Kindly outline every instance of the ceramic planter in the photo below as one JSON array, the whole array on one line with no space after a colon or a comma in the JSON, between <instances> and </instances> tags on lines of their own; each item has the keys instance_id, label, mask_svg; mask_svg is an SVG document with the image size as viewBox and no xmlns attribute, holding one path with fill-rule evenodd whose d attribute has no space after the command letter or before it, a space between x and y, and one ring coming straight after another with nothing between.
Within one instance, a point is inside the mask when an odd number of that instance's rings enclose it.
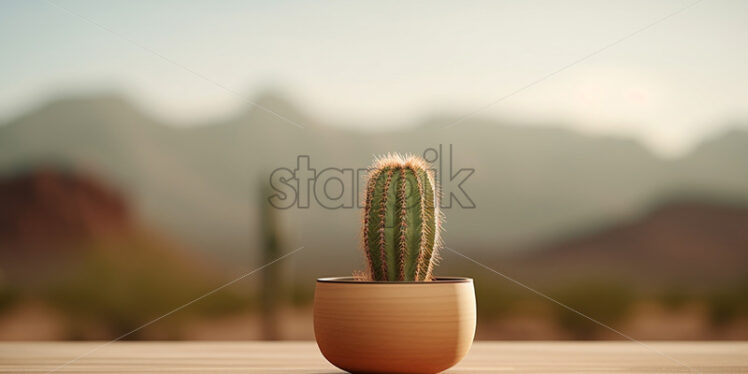
<instances>
[{"instance_id":1,"label":"ceramic planter","mask_svg":"<svg viewBox=\"0 0 748 374\"><path fill-rule=\"evenodd\" d=\"M441 278L428 282L371 282L357 281L349 278L322 278L317 280L314 304L314 325L316 341L323 355L335 366L353 373L438 373L451 367L461 360L468 351L473 341L476 325L476 304L472 278Z\"/></svg>"}]
</instances>

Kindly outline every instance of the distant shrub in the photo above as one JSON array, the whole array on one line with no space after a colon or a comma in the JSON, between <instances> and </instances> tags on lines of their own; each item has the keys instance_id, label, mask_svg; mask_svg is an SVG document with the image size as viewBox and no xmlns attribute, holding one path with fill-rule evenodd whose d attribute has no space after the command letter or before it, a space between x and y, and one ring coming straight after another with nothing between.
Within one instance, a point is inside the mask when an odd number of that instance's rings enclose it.
<instances>
[{"instance_id":1,"label":"distant shrub","mask_svg":"<svg viewBox=\"0 0 748 374\"><path fill-rule=\"evenodd\" d=\"M714 326L722 326L739 318L748 318L748 278L733 286L714 292L709 293L706 298L708 304L710 320Z\"/></svg>"},{"instance_id":2,"label":"distant shrub","mask_svg":"<svg viewBox=\"0 0 748 374\"><path fill-rule=\"evenodd\" d=\"M59 277L56 283L45 292L47 300L69 317L69 339L88 338L84 332L92 325L105 329L109 337L116 337L130 332L148 322L188 302L220 285L223 280L210 278L196 266L188 264L144 238L133 238L123 241L93 243L82 260ZM159 322L159 331L166 331L164 338L179 338L179 324L185 317L203 314L220 313L241 308L247 300L224 290L199 301ZM144 331L138 331L125 338L138 340Z\"/></svg>"},{"instance_id":3,"label":"distant shrub","mask_svg":"<svg viewBox=\"0 0 748 374\"><path fill-rule=\"evenodd\" d=\"M627 287L621 284L603 281L586 281L573 284L551 291L550 296L562 303L606 325L614 325L622 319L628 312L635 299L633 291ZM559 305L554 304L558 323L577 339L594 339L602 327L586 318Z\"/></svg>"},{"instance_id":4,"label":"distant shrub","mask_svg":"<svg viewBox=\"0 0 748 374\"><path fill-rule=\"evenodd\" d=\"M667 308L673 310L681 308L690 302L698 298L698 294L694 291L690 291L680 287L670 287L658 293L655 298L661 304Z\"/></svg>"}]
</instances>

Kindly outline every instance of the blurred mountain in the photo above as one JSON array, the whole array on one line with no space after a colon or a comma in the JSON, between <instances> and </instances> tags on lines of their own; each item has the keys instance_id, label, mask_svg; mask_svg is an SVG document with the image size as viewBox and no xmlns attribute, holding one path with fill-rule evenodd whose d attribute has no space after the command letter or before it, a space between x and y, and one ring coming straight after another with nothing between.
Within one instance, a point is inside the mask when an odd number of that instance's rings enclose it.
<instances>
[{"instance_id":1,"label":"blurred mountain","mask_svg":"<svg viewBox=\"0 0 748 374\"><path fill-rule=\"evenodd\" d=\"M0 179L0 220L0 251L14 252L19 255L23 252L39 251L43 253L58 250L57 243L78 240L85 240L101 236L116 235L133 229L133 223L126 203L122 198L96 179L50 169L40 169L29 173Z\"/></svg>"},{"instance_id":2,"label":"blurred mountain","mask_svg":"<svg viewBox=\"0 0 748 374\"><path fill-rule=\"evenodd\" d=\"M0 180L0 238L0 275L17 284L43 284L59 275L67 263L78 261L87 255L86 250L93 243L101 241L120 241L138 231L125 200L121 195L96 178L69 171L41 167L34 170L28 170L3 176Z\"/></svg>"},{"instance_id":3,"label":"blurred mountain","mask_svg":"<svg viewBox=\"0 0 748 374\"><path fill-rule=\"evenodd\" d=\"M707 139L692 152L674 162L674 166L678 171L678 178L676 182L681 185L691 186L692 191L709 191L713 194L720 194L730 196L744 196L748 188L748 178L746 178L748 167L748 131L740 129L736 123L734 129Z\"/></svg>"},{"instance_id":4,"label":"blurred mountain","mask_svg":"<svg viewBox=\"0 0 748 374\"><path fill-rule=\"evenodd\" d=\"M713 202L681 200L663 203L636 219L583 235L529 249L502 264L504 268L522 269L522 279L546 279L555 282L573 282L593 278L623 281L627 284L640 286L650 290L672 287L699 289L745 281L747 275L745 265L748 261L748 206Z\"/></svg>"},{"instance_id":5,"label":"blurred mountain","mask_svg":"<svg viewBox=\"0 0 748 374\"><path fill-rule=\"evenodd\" d=\"M99 255L103 251L125 260L139 252L144 255L164 258L173 257L175 266L193 267L197 274L206 269L195 256L187 254L177 242L142 225L133 213L126 199L113 187L91 175L72 170L63 170L47 167L41 167L0 177L0 228L0 272L12 279L18 277L53 277L64 271L67 264L74 264L89 255ZM128 244L132 247L123 250Z\"/></svg>"},{"instance_id":6,"label":"blurred mountain","mask_svg":"<svg viewBox=\"0 0 748 374\"><path fill-rule=\"evenodd\" d=\"M267 92L252 100L268 110L252 106L230 118L192 127L172 126L145 115L118 95L64 98L44 105L0 127L0 173L6 174L42 163L65 165L100 175L123 192L146 222L171 232L187 245L225 258L252 257L252 251L260 245L255 203L257 177L267 178L274 168L295 169L298 155L309 155L312 168L367 168L374 155L395 151L422 154L427 148L441 149L443 184L462 167L476 171L462 186L476 206L465 210L455 204L446 210L446 239L451 246L499 251L533 245L638 217L657 202L674 196L719 197L748 202L748 131L736 130L711 138L684 157L673 160L659 158L635 140L621 137L590 136L559 128L555 123L509 123L503 120L467 119L458 126L444 128L456 119L444 116L429 119L414 127L393 131L353 131L348 127L323 125L275 92ZM319 263L318 273L348 273L361 264L358 251L359 213L358 209L326 209L313 202L311 208L292 208L280 213L291 249L304 245L315 250L299 254L298 264ZM283 118L305 127L299 128Z\"/></svg>"},{"instance_id":7,"label":"blurred mountain","mask_svg":"<svg viewBox=\"0 0 748 374\"><path fill-rule=\"evenodd\" d=\"M225 282L224 277L213 264L185 251L177 242L142 226L131 212L126 199L113 188L93 177L76 171L41 168L2 177L0 182L0 273L4 287L1 291L14 297L4 307L40 302L55 309L64 318L69 329L60 338L110 339L131 331L153 316L164 313ZM235 311L250 302L247 296L221 291L216 298L186 313L182 317L208 313ZM162 338L178 337L168 324L158 336Z\"/></svg>"}]
</instances>

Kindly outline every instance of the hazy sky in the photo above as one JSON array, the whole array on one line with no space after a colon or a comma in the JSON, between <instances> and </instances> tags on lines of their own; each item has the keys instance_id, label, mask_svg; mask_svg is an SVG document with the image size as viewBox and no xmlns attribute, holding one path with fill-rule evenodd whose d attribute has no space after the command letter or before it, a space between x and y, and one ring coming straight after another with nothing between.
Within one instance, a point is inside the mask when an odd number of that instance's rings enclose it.
<instances>
[{"instance_id":1,"label":"hazy sky","mask_svg":"<svg viewBox=\"0 0 748 374\"><path fill-rule=\"evenodd\" d=\"M405 125L435 113L462 115L481 107L694 2L690 1L385 2L214 2L186 1L110 2L51 0L79 16L73 15L47 1L1 2L0 11L0 118L11 118L41 101L68 92L122 91L155 116L182 122L194 122L231 115L265 87L276 87L311 114L335 124ZM706 0L492 107L479 116L553 120L590 133L634 135L662 154L677 154L705 135L714 134L731 121L748 119L748 1ZM113 31L117 36L86 21L82 17ZM242 94L232 94L218 84Z\"/></svg>"}]
</instances>

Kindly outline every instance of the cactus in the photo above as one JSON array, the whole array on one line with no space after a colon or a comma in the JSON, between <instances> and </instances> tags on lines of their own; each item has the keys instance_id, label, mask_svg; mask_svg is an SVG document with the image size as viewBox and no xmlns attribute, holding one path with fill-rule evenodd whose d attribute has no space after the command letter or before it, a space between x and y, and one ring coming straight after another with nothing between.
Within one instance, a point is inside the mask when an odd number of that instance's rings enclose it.
<instances>
[{"instance_id":1,"label":"cactus","mask_svg":"<svg viewBox=\"0 0 748 374\"><path fill-rule=\"evenodd\" d=\"M263 340L279 340L281 336L280 326L278 316L282 301L282 292L283 286L281 270L279 264L267 268L262 273L260 289L260 315L262 322L261 336ZM274 209L266 199L271 194L269 185L262 179L259 186L260 196L260 208L261 252L261 263L265 264L274 262L283 254L280 242L280 230L277 216Z\"/></svg>"},{"instance_id":2,"label":"cactus","mask_svg":"<svg viewBox=\"0 0 748 374\"><path fill-rule=\"evenodd\" d=\"M368 265L368 278L377 281L428 281L432 279L440 238L440 217L433 173L423 159L415 156L405 157L395 154L376 159L367 181L363 223L363 247Z\"/></svg>"}]
</instances>

